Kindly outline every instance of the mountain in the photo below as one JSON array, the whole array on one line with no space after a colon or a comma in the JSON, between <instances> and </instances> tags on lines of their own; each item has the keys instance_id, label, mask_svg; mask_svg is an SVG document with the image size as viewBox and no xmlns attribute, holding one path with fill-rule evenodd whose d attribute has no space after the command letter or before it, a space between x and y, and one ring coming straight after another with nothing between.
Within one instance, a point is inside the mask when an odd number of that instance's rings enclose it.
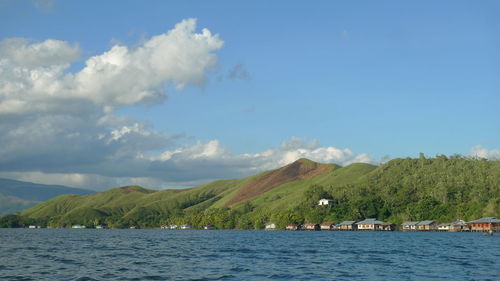
<instances>
[{"instance_id":1,"label":"mountain","mask_svg":"<svg viewBox=\"0 0 500 281\"><path fill-rule=\"evenodd\" d=\"M379 166L357 163L343 167L332 164L322 164L305 159L301 159L284 167L242 179L222 180L187 189L165 190L160 191L147 189L137 186L128 186L88 195L61 195L21 212L17 220L24 223L33 222L55 226L66 227L76 223L88 225L106 224L112 227L126 227L133 224L142 227L157 227L162 224L190 224L196 227L212 224L219 228L234 228L245 229L262 228L265 222L274 221L281 227L289 223L355 220L371 217L397 223L403 220L418 220L431 219L439 221L447 221L457 218L472 219L484 216L498 216L500 212L500 161L489 161L456 156L452 157L439 156L435 158L405 159L395 159ZM328 207L317 207L317 201L322 198L331 198L338 204Z\"/></svg>"},{"instance_id":2,"label":"mountain","mask_svg":"<svg viewBox=\"0 0 500 281\"><path fill-rule=\"evenodd\" d=\"M84 195L93 193L93 191L69 187L57 185L46 185L0 178L0 215L11 213L15 213L31 207L39 203L63 194L75 194Z\"/></svg>"}]
</instances>

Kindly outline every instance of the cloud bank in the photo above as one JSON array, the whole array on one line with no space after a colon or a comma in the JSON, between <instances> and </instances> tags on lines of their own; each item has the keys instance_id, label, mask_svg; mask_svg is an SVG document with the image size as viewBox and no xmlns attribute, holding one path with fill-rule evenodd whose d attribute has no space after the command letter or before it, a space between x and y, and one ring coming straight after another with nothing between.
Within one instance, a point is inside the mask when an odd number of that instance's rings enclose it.
<instances>
[{"instance_id":1,"label":"cloud bank","mask_svg":"<svg viewBox=\"0 0 500 281\"><path fill-rule=\"evenodd\" d=\"M63 184L81 187L96 186L102 189L129 184L136 184L153 188L181 187L197 185L218 179L237 178L244 177L280 167L291 163L300 158L305 158L324 163L336 163L344 166L355 162L376 163L368 154L357 154L348 149L340 149L333 147L320 147L315 140L309 142L297 137L293 137L276 147L255 154L234 154L217 140L205 142L198 142L193 145L165 151L157 156L134 155L126 154L129 158L125 161L107 160L105 159L94 164L93 168L71 165L50 170L17 172L0 172L0 176L44 183Z\"/></svg>"}]
</instances>

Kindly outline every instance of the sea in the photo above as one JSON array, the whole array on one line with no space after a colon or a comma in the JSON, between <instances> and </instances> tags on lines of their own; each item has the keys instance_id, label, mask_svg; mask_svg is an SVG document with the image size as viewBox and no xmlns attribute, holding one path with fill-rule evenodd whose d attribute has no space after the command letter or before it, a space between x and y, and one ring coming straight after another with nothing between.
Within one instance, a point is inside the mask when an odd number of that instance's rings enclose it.
<instances>
[{"instance_id":1,"label":"sea","mask_svg":"<svg viewBox=\"0 0 500 281\"><path fill-rule=\"evenodd\" d=\"M197 230L95 229L0 229L0 280L500 280L500 234L486 236L481 233L397 232L281 231Z\"/></svg>"}]
</instances>

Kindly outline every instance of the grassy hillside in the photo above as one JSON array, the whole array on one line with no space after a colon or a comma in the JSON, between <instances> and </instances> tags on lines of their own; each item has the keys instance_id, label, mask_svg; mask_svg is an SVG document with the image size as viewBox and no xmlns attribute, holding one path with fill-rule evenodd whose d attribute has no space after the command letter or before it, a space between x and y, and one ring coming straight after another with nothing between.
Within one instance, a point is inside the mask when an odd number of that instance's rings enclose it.
<instances>
[{"instance_id":1,"label":"grassy hillside","mask_svg":"<svg viewBox=\"0 0 500 281\"><path fill-rule=\"evenodd\" d=\"M113 227L136 225L143 227L156 227L162 224L174 223L178 224L187 223L199 227L205 224L213 224L219 228L261 228L266 221L275 221L280 227L290 223L354 220L371 217L397 223L406 220L416 220L433 219L439 221L449 221L456 218L471 219L487 216L498 216L500 212L500 161L492 161L441 156L430 159L396 159L379 166L358 163L342 167L330 164L322 164L303 159L281 168L242 179L217 181L189 189L154 191L135 186L123 187L85 196L69 195L59 196L20 213L19 219L26 223L37 223L63 227L77 223L91 226L103 223ZM317 207L317 201L321 198L330 198L339 203L332 207Z\"/></svg>"},{"instance_id":2,"label":"grassy hillside","mask_svg":"<svg viewBox=\"0 0 500 281\"><path fill-rule=\"evenodd\" d=\"M39 203L63 194L79 194L81 195L94 193L92 192L94 191L57 185L45 185L7 179L0 179L0 215L22 211Z\"/></svg>"}]
</instances>

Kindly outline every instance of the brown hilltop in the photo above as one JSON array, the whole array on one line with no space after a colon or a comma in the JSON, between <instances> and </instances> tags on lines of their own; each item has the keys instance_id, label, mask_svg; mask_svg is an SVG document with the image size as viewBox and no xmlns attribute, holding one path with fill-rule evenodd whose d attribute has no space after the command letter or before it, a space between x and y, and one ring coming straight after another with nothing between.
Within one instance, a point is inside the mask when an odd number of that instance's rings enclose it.
<instances>
[{"instance_id":1,"label":"brown hilltop","mask_svg":"<svg viewBox=\"0 0 500 281\"><path fill-rule=\"evenodd\" d=\"M265 174L242 187L223 205L228 206L244 202L272 189L279 186L293 181L311 178L318 176L330 171L336 167L336 165L330 164L320 164L304 158L302 158L288 165Z\"/></svg>"}]
</instances>

